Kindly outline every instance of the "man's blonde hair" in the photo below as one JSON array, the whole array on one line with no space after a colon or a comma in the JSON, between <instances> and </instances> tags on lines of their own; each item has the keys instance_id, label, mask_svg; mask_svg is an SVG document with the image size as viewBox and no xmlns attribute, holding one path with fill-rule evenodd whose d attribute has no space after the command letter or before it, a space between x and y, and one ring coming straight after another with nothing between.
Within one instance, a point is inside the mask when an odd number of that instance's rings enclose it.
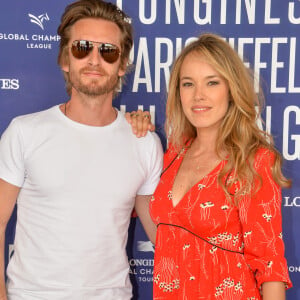
<instances>
[{"instance_id":1,"label":"man's blonde hair","mask_svg":"<svg viewBox=\"0 0 300 300\"><path fill-rule=\"evenodd\" d=\"M61 67L68 62L69 57L68 54L68 47L70 36L70 29L74 24L76 22L82 19L89 18L101 19L113 22L118 26L121 32L121 68L126 71L129 59L129 55L133 44L133 31L130 19L127 15L114 4L100 0L79 0L67 6L61 18L61 23L58 28L57 32L61 38L59 48L58 59L58 63ZM68 73L64 71L64 76L66 83L66 88L69 96L71 92L71 86ZM121 83L124 78L120 78L115 93L120 87Z\"/></svg>"}]
</instances>

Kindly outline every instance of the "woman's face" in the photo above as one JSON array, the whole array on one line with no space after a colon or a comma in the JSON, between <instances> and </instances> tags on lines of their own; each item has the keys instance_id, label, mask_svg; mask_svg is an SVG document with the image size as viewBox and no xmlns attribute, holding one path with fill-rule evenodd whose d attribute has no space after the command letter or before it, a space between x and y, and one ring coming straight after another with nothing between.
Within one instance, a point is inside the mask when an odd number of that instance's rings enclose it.
<instances>
[{"instance_id":1,"label":"woman's face","mask_svg":"<svg viewBox=\"0 0 300 300\"><path fill-rule=\"evenodd\" d=\"M196 53L190 53L185 58L182 64L179 77L180 95L182 107L185 115L190 122L197 130L197 132L204 131L218 130L223 119L227 112L229 104L229 88L226 81L211 65L206 62L204 57Z\"/></svg>"}]
</instances>

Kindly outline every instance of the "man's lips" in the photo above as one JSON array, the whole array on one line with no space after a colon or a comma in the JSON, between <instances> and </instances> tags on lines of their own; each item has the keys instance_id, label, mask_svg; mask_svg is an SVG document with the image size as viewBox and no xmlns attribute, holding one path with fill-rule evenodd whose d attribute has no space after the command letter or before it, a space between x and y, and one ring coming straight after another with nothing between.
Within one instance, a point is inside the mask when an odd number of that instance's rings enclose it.
<instances>
[{"instance_id":1,"label":"man's lips","mask_svg":"<svg viewBox=\"0 0 300 300\"><path fill-rule=\"evenodd\" d=\"M81 70L81 73L86 76L97 77L101 77L106 75L106 74L103 70L99 69L95 69L85 68Z\"/></svg>"},{"instance_id":2,"label":"man's lips","mask_svg":"<svg viewBox=\"0 0 300 300\"><path fill-rule=\"evenodd\" d=\"M92 71L85 71L82 73L86 76L99 77L103 76L104 75L100 72Z\"/></svg>"}]
</instances>

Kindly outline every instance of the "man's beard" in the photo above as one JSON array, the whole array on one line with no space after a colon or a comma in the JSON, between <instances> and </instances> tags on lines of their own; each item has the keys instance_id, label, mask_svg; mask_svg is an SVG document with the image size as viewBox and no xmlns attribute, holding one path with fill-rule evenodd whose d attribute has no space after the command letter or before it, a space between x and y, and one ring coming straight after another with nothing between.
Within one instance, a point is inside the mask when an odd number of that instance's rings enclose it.
<instances>
[{"instance_id":1,"label":"man's beard","mask_svg":"<svg viewBox=\"0 0 300 300\"><path fill-rule=\"evenodd\" d=\"M80 78L80 74L89 70L91 70L87 68L80 70L79 76L75 74L72 72L69 73L69 77L70 83L75 90L86 95L91 97L95 97L107 94L115 90L118 85L118 82L119 78L117 74L113 74L109 76L102 70L100 71L102 75L103 75L108 79L104 82L100 84L98 79L93 79L88 83L83 83L81 79Z\"/></svg>"}]
</instances>

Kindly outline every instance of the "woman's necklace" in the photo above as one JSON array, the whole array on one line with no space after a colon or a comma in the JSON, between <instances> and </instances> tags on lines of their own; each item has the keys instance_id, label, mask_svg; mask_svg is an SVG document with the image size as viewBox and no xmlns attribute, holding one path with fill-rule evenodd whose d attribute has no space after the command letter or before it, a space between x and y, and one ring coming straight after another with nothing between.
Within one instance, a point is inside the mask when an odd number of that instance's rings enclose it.
<instances>
[{"instance_id":1,"label":"woman's necklace","mask_svg":"<svg viewBox=\"0 0 300 300\"><path fill-rule=\"evenodd\" d=\"M196 168L195 167L196 171L200 171L202 169L211 169L211 170L215 168L221 161L221 159L216 159L216 160L209 164L205 165L201 164L198 162Z\"/></svg>"},{"instance_id":2,"label":"woman's necklace","mask_svg":"<svg viewBox=\"0 0 300 300\"><path fill-rule=\"evenodd\" d=\"M201 156L201 154L196 155L192 155L188 152L191 148L186 152L186 155L185 155L189 162L189 164L192 168L198 172L202 170L211 170L221 162L221 159L217 157L211 160L208 156L205 160L204 158L200 159L199 160L199 156Z\"/></svg>"}]
</instances>

